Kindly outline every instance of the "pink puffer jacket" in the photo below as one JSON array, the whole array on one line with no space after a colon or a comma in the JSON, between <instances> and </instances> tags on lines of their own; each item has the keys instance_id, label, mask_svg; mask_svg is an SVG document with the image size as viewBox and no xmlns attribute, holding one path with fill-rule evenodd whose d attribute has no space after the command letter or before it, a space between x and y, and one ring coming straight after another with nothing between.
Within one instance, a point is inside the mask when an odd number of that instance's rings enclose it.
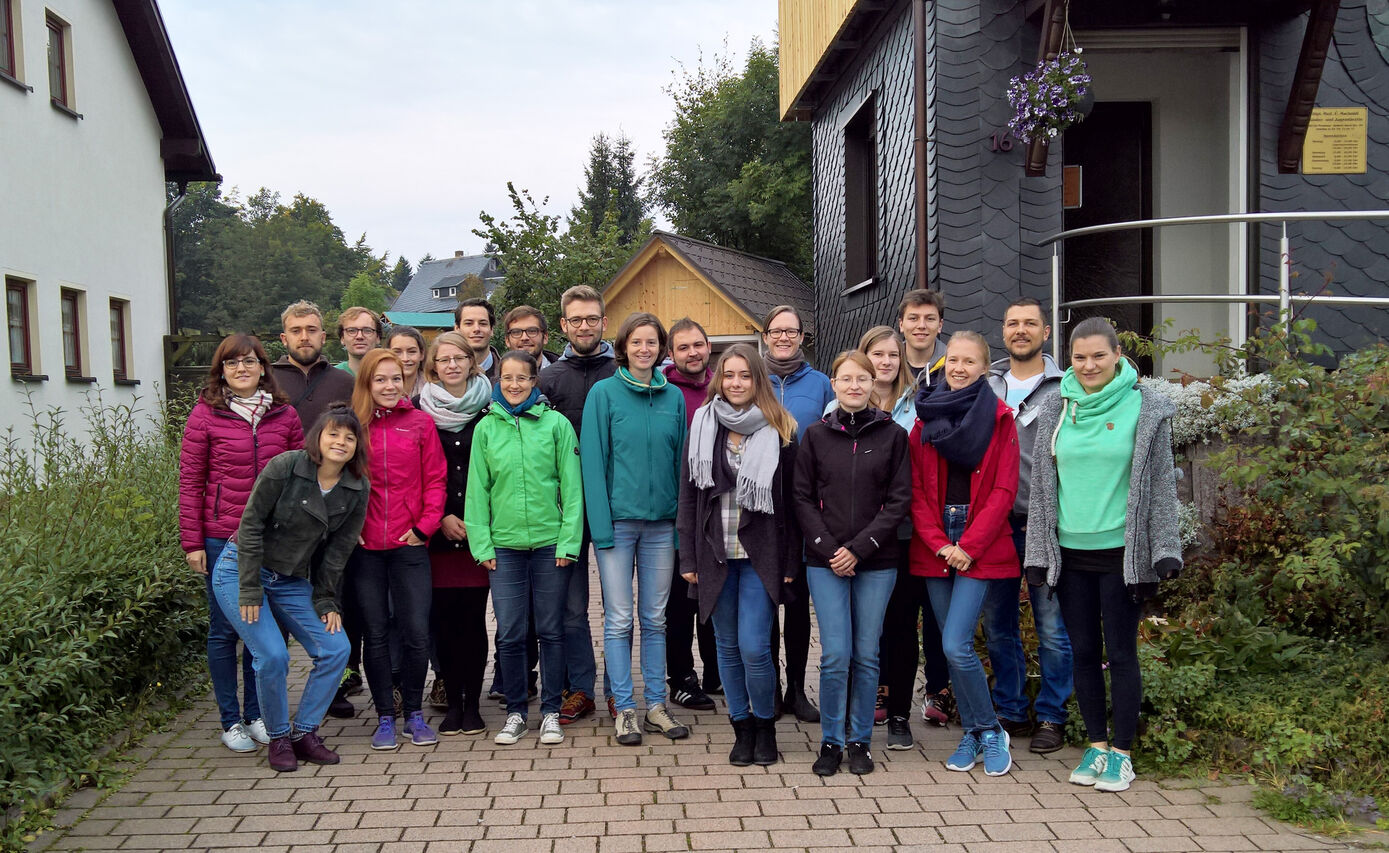
<instances>
[{"instance_id":1,"label":"pink puffer jacket","mask_svg":"<svg viewBox=\"0 0 1389 853\"><path fill-rule=\"evenodd\" d=\"M230 410L215 408L200 400L191 411L183 436L180 466L179 517L181 544L185 552L204 550L204 538L230 538L236 531L256 477L271 459L282 452L303 448L304 442L303 429L294 408L284 404L274 404L253 430L249 422Z\"/></svg>"}]
</instances>

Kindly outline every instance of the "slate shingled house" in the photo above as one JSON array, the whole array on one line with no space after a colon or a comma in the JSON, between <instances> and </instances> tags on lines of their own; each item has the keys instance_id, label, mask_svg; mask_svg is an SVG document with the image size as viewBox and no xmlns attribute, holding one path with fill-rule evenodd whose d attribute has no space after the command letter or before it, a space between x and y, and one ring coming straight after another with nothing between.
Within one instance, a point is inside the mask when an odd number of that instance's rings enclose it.
<instances>
[{"instance_id":1,"label":"slate shingled house","mask_svg":"<svg viewBox=\"0 0 1389 853\"><path fill-rule=\"evenodd\" d=\"M387 312L436 313L443 312L451 315L460 300L460 292L468 276L476 276L482 280L484 288L483 296L490 297L499 285L504 276L496 259L486 254L467 255L460 251L450 258L420 262L410 281Z\"/></svg>"}]
</instances>

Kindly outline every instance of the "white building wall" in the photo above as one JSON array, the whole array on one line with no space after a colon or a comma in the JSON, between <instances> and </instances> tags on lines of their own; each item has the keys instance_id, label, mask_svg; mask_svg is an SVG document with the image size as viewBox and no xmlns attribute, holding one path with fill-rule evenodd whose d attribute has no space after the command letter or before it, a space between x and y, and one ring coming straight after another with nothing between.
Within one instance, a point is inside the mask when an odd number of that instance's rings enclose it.
<instances>
[{"instance_id":1,"label":"white building wall","mask_svg":"<svg viewBox=\"0 0 1389 853\"><path fill-rule=\"evenodd\" d=\"M26 388L39 408L57 406L74 413L85 404L87 393L99 389L104 402L129 404L138 396L142 408L151 409L163 385L162 337L169 329L163 229L164 171L159 152L161 130L110 0L14 0L23 47L18 76L34 91L26 93L0 80L0 275L33 281L31 303L34 372L48 375L47 381L22 383L7 376L0 378L0 434L11 425L27 432ZM71 105L83 118L77 119L50 105L45 14L49 10L71 25ZM60 316L60 290L65 287L85 293L82 329L83 373L97 380L93 384L65 379ZM139 385L117 385L113 379L108 302L112 297L128 300L128 376ZM8 352L8 334L0 345Z\"/></svg>"}]
</instances>

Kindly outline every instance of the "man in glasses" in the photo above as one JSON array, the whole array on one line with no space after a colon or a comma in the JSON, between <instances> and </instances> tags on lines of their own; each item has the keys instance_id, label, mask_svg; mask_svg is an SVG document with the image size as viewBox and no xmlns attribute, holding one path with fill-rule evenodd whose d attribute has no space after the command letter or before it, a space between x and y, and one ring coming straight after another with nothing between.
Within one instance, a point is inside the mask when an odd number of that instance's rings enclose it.
<instances>
[{"instance_id":1,"label":"man in glasses","mask_svg":"<svg viewBox=\"0 0 1389 853\"><path fill-rule=\"evenodd\" d=\"M353 306L343 310L339 316L337 327L337 333L347 355L347 360L335 366L355 376L363 357L380 343L381 326L380 316L373 310L359 306Z\"/></svg>"},{"instance_id":2,"label":"man in glasses","mask_svg":"<svg viewBox=\"0 0 1389 853\"><path fill-rule=\"evenodd\" d=\"M521 305L513 308L505 314L502 321L505 345L508 350L520 350L530 353L536 360L541 370L558 361L559 355L544 350L549 341L548 324L543 314L537 309L528 305Z\"/></svg>"},{"instance_id":3,"label":"man in glasses","mask_svg":"<svg viewBox=\"0 0 1389 853\"><path fill-rule=\"evenodd\" d=\"M500 361L500 355L490 343L495 322L495 312L491 304L486 299L475 297L461 301L455 310L455 330L463 335L473 352L477 366L496 385Z\"/></svg>"}]
</instances>

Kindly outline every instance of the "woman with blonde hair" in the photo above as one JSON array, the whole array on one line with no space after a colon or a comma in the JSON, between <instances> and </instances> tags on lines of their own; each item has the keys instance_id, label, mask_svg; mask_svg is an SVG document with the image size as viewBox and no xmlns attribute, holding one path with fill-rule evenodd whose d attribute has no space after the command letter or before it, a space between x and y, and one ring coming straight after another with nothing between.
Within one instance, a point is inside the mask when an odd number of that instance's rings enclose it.
<instances>
[{"instance_id":1,"label":"woman with blonde hair","mask_svg":"<svg viewBox=\"0 0 1389 853\"><path fill-rule=\"evenodd\" d=\"M913 378L903 356L903 344L899 333L889 326L879 325L869 329L861 336L857 350L867 356L873 368L873 385L870 402L873 407L888 414L904 429L909 431L914 423L915 413L911 393Z\"/></svg>"},{"instance_id":2,"label":"woman with blonde hair","mask_svg":"<svg viewBox=\"0 0 1389 853\"><path fill-rule=\"evenodd\" d=\"M677 520L682 576L695 590L701 620L714 619L720 674L735 738L729 762L737 766L774 764L778 758L774 724L777 683L771 651L772 624L786 584L790 584L801 570L802 541L793 511L794 460L797 446L795 418L780 405L759 354L747 344L735 344L721 355L709 384L708 401L696 411L690 429L681 476Z\"/></svg>"}]
</instances>

